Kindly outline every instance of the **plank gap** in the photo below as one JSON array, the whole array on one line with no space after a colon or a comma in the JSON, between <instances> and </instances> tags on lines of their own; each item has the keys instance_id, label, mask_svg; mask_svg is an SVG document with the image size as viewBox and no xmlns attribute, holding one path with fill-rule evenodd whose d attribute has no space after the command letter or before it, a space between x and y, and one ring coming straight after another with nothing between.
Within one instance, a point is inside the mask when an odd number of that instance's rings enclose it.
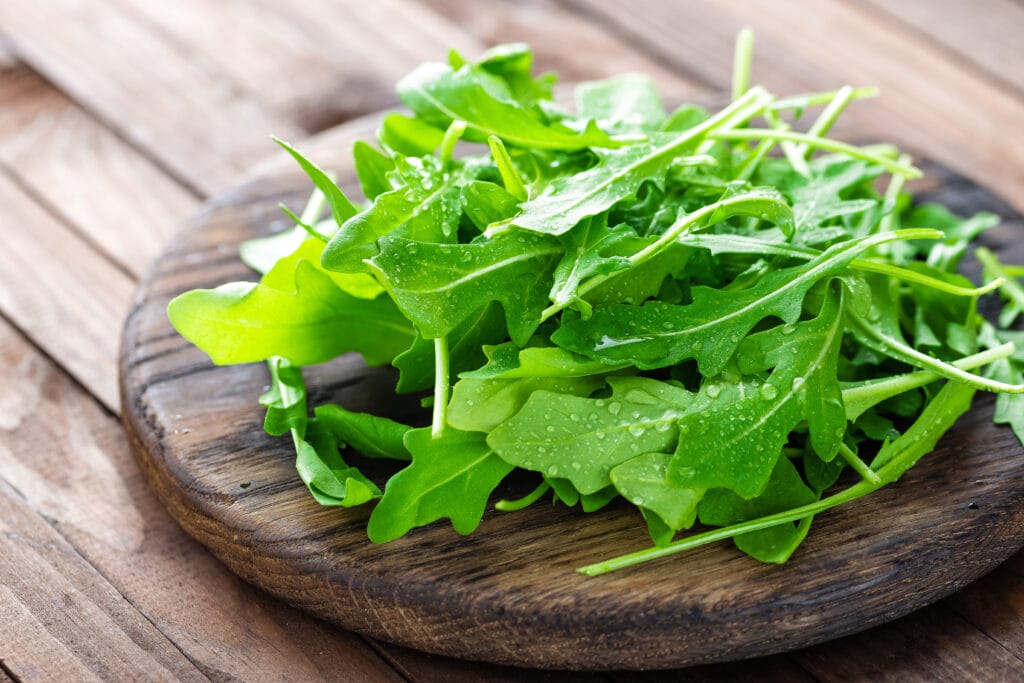
<instances>
[{"instance_id":1,"label":"plank gap","mask_svg":"<svg viewBox=\"0 0 1024 683\"><path fill-rule=\"evenodd\" d=\"M79 225L64 214L50 198L39 191L20 176L15 169L0 159L0 173L4 174L10 181L45 212L75 235L118 271L133 281L137 280L136 275L103 244L95 239L93 235L81 229Z\"/></svg>"},{"instance_id":2,"label":"plank gap","mask_svg":"<svg viewBox=\"0 0 1024 683\"><path fill-rule=\"evenodd\" d=\"M8 680L12 683L22 683L22 679L9 669L2 658L0 658L0 683L7 683Z\"/></svg>"}]
</instances>

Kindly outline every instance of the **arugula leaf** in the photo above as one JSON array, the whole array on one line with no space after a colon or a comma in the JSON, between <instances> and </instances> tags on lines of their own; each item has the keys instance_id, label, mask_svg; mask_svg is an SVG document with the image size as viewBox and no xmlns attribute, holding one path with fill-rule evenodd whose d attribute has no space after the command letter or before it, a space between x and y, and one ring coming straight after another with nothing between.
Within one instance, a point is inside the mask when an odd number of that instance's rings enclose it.
<instances>
[{"instance_id":1,"label":"arugula leaf","mask_svg":"<svg viewBox=\"0 0 1024 683\"><path fill-rule=\"evenodd\" d=\"M455 69L448 65L439 63L427 63L420 66L398 83L399 98L421 119L441 128L447 127L452 121L460 120L468 123L469 139L485 140L488 135L495 135L507 144L540 149L574 150L592 146L611 147L617 145L608 135L591 123L581 132L547 124L515 99L506 81L489 73L485 68L467 64Z\"/></svg>"},{"instance_id":2,"label":"arugula leaf","mask_svg":"<svg viewBox=\"0 0 1024 683\"><path fill-rule=\"evenodd\" d=\"M787 458L780 458L773 469L769 480L762 493L755 498L748 500L722 489L709 490L699 504L700 523L715 526L726 526L807 505L817 500L818 496L805 484L796 469ZM810 520L809 516L804 523L797 524L789 523L737 535L733 539L738 548L762 562L779 563L785 562L806 536Z\"/></svg>"},{"instance_id":3,"label":"arugula leaf","mask_svg":"<svg viewBox=\"0 0 1024 683\"><path fill-rule=\"evenodd\" d=\"M600 81L591 81L578 84L575 89L576 110L582 118L595 120L599 128L612 133L642 133L657 131L668 118L654 83L650 78L640 74L626 74Z\"/></svg>"},{"instance_id":4,"label":"arugula leaf","mask_svg":"<svg viewBox=\"0 0 1024 683\"><path fill-rule=\"evenodd\" d=\"M421 242L394 236L382 239L380 253L367 260L405 316L414 323L423 336L430 339L442 337L454 329L472 312L493 301L502 303L512 340L523 345L538 327L550 285L548 279L560 252L558 245L551 238L527 233L504 233L489 240L464 244L441 244Z\"/></svg>"},{"instance_id":5,"label":"arugula leaf","mask_svg":"<svg viewBox=\"0 0 1024 683\"><path fill-rule=\"evenodd\" d=\"M692 401L692 394L684 389L646 378L608 377L613 395L609 398L584 398L540 390L534 391L518 413L492 430L486 441L502 459L518 467L568 479L580 493L589 494L597 492L612 484L609 473L613 467L637 455L668 450L674 446L677 436L676 423Z\"/></svg>"},{"instance_id":6,"label":"arugula leaf","mask_svg":"<svg viewBox=\"0 0 1024 683\"><path fill-rule=\"evenodd\" d=\"M344 443L367 457L410 461L411 456L404 444L404 437L410 431L410 427L387 418L365 413L352 412L333 404L319 405L315 410L315 419L322 429L329 431L340 443Z\"/></svg>"},{"instance_id":7,"label":"arugula leaf","mask_svg":"<svg viewBox=\"0 0 1024 683\"><path fill-rule=\"evenodd\" d=\"M447 429L441 439L434 439L429 428L410 430L405 436L404 445L412 455L412 464L395 474L388 482L383 496L371 514L367 529L369 537L374 543L383 543L401 537L415 526L422 526L443 518L448 518L457 532L464 535L473 532L480 522L488 499L494 489L513 468L490 450L483 434Z\"/></svg>"},{"instance_id":8,"label":"arugula leaf","mask_svg":"<svg viewBox=\"0 0 1024 683\"><path fill-rule=\"evenodd\" d=\"M242 282L230 283L211 290L192 290L173 299L168 306L168 316L178 332L205 351L216 364L256 362L282 355L298 366L319 363L351 351L360 352L369 364L387 364L413 340L412 328L389 298L381 297L370 300L354 297L336 286L331 277L306 260L298 260L293 273L294 290L287 291L260 284Z\"/></svg>"},{"instance_id":9,"label":"arugula leaf","mask_svg":"<svg viewBox=\"0 0 1024 683\"><path fill-rule=\"evenodd\" d=\"M839 274L857 254L901 234L901 232L838 243L805 264L770 272L749 288L738 290L693 287L691 304L675 305L654 301L642 306L614 305L597 308L590 319L565 322L552 337L553 342L564 348L609 363L629 362L642 369L661 368L694 357L703 376L713 376L721 372L747 333L770 315L792 324L799 317L807 291L823 278Z\"/></svg>"}]
</instances>

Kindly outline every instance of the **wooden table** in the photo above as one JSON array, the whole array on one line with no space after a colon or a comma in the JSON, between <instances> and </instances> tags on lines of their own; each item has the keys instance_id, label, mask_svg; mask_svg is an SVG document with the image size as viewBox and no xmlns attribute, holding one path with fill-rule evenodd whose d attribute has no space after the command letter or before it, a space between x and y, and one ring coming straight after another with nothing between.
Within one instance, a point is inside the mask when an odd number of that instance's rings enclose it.
<instances>
[{"instance_id":1,"label":"wooden table","mask_svg":"<svg viewBox=\"0 0 1024 683\"><path fill-rule=\"evenodd\" d=\"M532 672L449 660L375 642L314 620L242 583L177 527L151 495L132 459L118 421L116 361L120 331L138 276L201 202L233 184L272 150L270 133L295 141L317 133L343 138L359 117L396 103L391 84L421 60L442 58L449 46L471 55L498 41L525 40L534 45L540 69L558 69L569 82L631 70L652 73L670 101L707 96L728 86L734 33L747 23L757 30L755 79L780 92L871 84L881 86L883 97L855 107L850 118L858 134L897 140L972 178L1024 210L1024 1L778 0L756 5L735 0L589 0L508 2L265 0L5 0L0 5L0 353L4 372L0 403L0 682L58 679L523 681L528 680L637 681L660 680L1007 680L1024 678L1024 554L947 600L882 627L832 643L757 661L650 674L577 674Z\"/></svg>"}]
</instances>

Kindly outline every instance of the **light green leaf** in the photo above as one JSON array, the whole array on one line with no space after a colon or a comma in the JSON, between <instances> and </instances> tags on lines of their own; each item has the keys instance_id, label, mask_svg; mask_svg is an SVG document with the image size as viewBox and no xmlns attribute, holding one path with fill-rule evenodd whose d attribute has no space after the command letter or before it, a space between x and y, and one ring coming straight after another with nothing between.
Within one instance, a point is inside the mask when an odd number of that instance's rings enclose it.
<instances>
[{"instance_id":1,"label":"light green leaf","mask_svg":"<svg viewBox=\"0 0 1024 683\"><path fill-rule=\"evenodd\" d=\"M443 518L448 518L457 532L464 535L473 532L480 522L491 492L513 468L493 453L485 442L483 434L462 432L449 428L440 439L432 438L430 428L411 430L405 437L405 445L412 454L412 464L395 474L387 483L384 494L370 516L367 531L372 542L383 543L398 538L414 527L422 526Z\"/></svg>"}]
</instances>

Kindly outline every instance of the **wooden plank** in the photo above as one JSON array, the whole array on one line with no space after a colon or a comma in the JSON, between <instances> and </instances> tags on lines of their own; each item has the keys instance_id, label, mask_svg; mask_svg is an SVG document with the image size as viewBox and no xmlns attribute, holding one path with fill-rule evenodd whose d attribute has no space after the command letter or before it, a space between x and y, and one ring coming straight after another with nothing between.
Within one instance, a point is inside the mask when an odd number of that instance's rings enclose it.
<instances>
[{"instance_id":1,"label":"wooden plank","mask_svg":"<svg viewBox=\"0 0 1024 683\"><path fill-rule=\"evenodd\" d=\"M126 680L202 681L208 679L71 547L0 478L0 656L6 668L21 679ZM0 433L0 452L8 449L6 429Z\"/></svg>"},{"instance_id":2,"label":"wooden plank","mask_svg":"<svg viewBox=\"0 0 1024 683\"><path fill-rule=\"evenodd\" d=\"M992 573L982 582L970 585L947 600L948 606L969 622L1020 658L1024 659L1024 553L1019 553Z\"/></svg>"},{"instance_id":3,"label":"wooden plank","mask_svg":"<svg viewBox=\"0 0 1024 683\"><path fill-rule=\"evenodd\" d=\"M639 0L628 7L612 0L574 0L574 4L597 14L669 62L728 88L734 38L739 29L750 24L757 34L754 79L783 94L805 88L832 89L845 83L880 86L883 95L876 100L851 107L843 118L873 139L894 139L976 179L1018 208L1024 208L1024 197L1018 190L1024 182L1024 139L1006 133L1018 129L1024 117L1024 102L978 77L974 69L896 22L882 22L863 8L837 0L816 3L813 13L797 0L752 4L736 0L700 0L684 5Z\"/></svg>"},{"instance_id":4,"label":"wooden plank","mask_svg":"<svg viewBox=\"0 0 1024 683\"><path fill-rule=\"evenodd\" d=\"M917 612L890 626L874 629L852 637L818 646L792 655L798 662L823 682L834 681L948 682L953 683L1024 680L1024 662L957 616L942 604Z\"/></svg>"},{"instance_id":5,"label":"wooden plank","mask_svg":"<svg viewBox=\"0 0 1024 683\"><path fill-rule=\"evenodd\" d=\"M777 655L735 662L700 666L671 672L670 676L663 672L616 673L611 677L618 683L660 683L669 679L674 683L733 683L737 681L757 681L761 683L814 683L817 679L793 662L787 655Z\"/></svg>"},{"instance_id":6,"label":"wooden plank","mask_svg":"<svg viewBox=\"0 0 1024 683\"><path fill-rule=\"evenodd\" d=\"M0 401L0 470L34 510L47 517L68 543L210 678L250 680L316 680L333 677L348 680L391 681L401 680L361 639L307 617L242 583L176 526L149 491L131 458L120 425L67 377L31 347L25 339L0 320L0 350L7 373Z\"/></svg>"},{"instance_id":7,"label":"wooden plank","mask_svg":"<svg viewBox=\"0 0 1024 683\"><path fill-rule=\"evenodd\" d=\"M897 2L886 2L882 0L858 0L863 4L869 5L877 11L882 22L894 17L914 31L920 32L957 54L959 58L978 67L987 78L1016 88L1019 94L1024 94L1024 42L1020 39L1024 31L1024 6L1012 0L989 0L967 3L954 0L901 0Z\"/></svg>"},{"instance_id":8,"label":"wooden plank","mask_svg":"<svg viewBox=\"0 0 1024 683\"><path fill-rule=\"evenodd\" d=\"M426 21L439 29L424 31L424 12L415 4L398 2L370 3L351 2L317 3L209 2L205 0L184 0L173 3L156 3L137 0L119 0L120 5L150 21L158 31L195 58L209 63L257 100L262 101L283 117L313 131L398 103L393 84L421 61L443 59L449 47L479 48L459 27L428 17Z\"/></svg>"},{"instance_id":9,"label":"wooden plank","mask_svg":"<svg viewBox=\"0 0 1024 683\"><path fill-rule=\"evenodd\" d=\"M0 311L25 332L111 410L117 410L116 368L118 337L135 285L131 278L102 256L78 234L45 210L8 176L0 173L0 235L5 246L0 251Z\"/></svg>"},{"instance_id":10,"label":"wooden plank","mask_svg":"<svg viewBox=\"0 0 1024 683\"><path fill-rule=\"evenodd\" d=\"M18 56L107 123L118 133L143 149L186 184L207 194L232 182L240 171L269 151L268 135L275 134L285 138L300 138L301 128L272 114L236 88L230 80L193 61L137 19L108 3L56 0L40 3L0 3L0 30Z\"/></svg>"},{"instance_id":11,"label":"wooden plank","mask_svg":"<svg viewBox=\"0 0 1024 683\"><path fill-rule=\"evenodd\" d=\"M609 680L604 674L587 672L532 670L494 665L434 655L384 643L378 643L382 652L389 662L408 678L417 683L520 683L526 681L533 683L599 683Z\"/></svg>"},{"instance_id":12,"label":"wooden plank","mask_svg":"<svg viewBox=\"0 0 1024 683\"><path fill-rule=\"evenodd\" d=\"M171 236L179 230L186 217L195 211L199 201L157 166L26 67L20 65L0 72L0 162L19 183L135 276L140 275Z\"/></svg>"},{"instance_id":13,"label":"wooden plank","mask_svg":"<svg viewBox=\"0 0 1024 683\"><path fill-rule=\"evenodd\" d=\"M491 45L501 42L527 41L534 50L537 71L556 71L562 82L569 83L603 78L627 72L643 73L652 77L667 100L674 101L704 89L704 85L646 55L598 22L582 14L568 10L552 0L531 0L514 4L495 0L467 3L456 0L426 0L426 4L452 21L469 30L483 43ZM571 49L567 49L567 37L571 37Z\"/></svg>"}]
</instances>

